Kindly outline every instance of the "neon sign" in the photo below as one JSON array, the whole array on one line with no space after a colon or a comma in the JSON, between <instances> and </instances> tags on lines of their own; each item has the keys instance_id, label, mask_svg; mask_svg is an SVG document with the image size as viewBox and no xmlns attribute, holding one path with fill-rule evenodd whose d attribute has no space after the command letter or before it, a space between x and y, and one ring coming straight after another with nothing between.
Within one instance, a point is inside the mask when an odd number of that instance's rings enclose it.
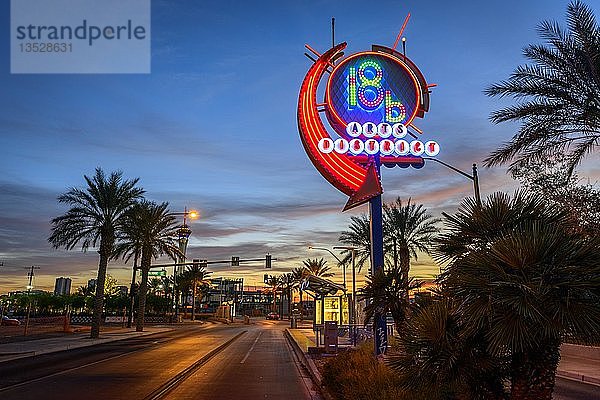
<instances>
[{"instance_id":1,"label":"neon sign","mask_svg":"<svg viewBox=\"0 0 600 400\"><path fill-rule=\"evenodd\" d=\"M407 126L415 117L418 109L420 91L416 79L408 68L397 59L384 53L370 52L365 52L350 56L337 65L333 71L327 84L326 99L327 104L331 106L327 108L328 120L335 125L341 125L345 126L347 122L354 121L361 124L370 122L376 125L383 122L389 124L402 123Z\"/></svg>"},{"instance_id":2,"label":"neon sign","mask_svg":"<svg viewBox=\"0 0 600 400\"><path fill-rule=\"evenodd\" d=\"M350 197L345 209L361 204L382 193L379 172L379 165L421 168L424 164L423 157L433 157L440 153L440 145L435 140L424 140L420 138L421 131L413 125L415 117L422 117L429 107L429 89L422 74L410 60L392 49L381 46L373 46L373 50L352 54L334 66L333 62L347 45L343 42L321 55L307 46L318 58L308 72L301 87L298 106L298 125L304 147L310 159L322 175L335 187ZM317 90L319 83L327 71L330 75L326 85L324 103L317 102ZM338 137L332 137L324 125L319 114L322 110Z\"/></svg>"}]
</instances>

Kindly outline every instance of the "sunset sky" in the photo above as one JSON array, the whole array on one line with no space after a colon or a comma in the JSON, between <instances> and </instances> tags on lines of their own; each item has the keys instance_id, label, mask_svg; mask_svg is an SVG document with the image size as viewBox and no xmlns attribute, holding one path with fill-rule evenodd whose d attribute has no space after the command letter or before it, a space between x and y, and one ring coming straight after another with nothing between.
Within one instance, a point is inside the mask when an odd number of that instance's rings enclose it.
<instances>
[{"instance_id":1,"label":"sunset sky","mask_svg":"<svg viewBox=\"0 0 600 400\"><path fill-rule=\"evenodd\" d=\"M26 288L28 266L37 265L35 288L52 290L56 276L72 277L74 289L97 275L98 252L53 250L47 241L51 219L67 211L55 198L73 186L84 186L83 174L92 175L97 166L109 171L122 170L126 178L138 177L150 200L169 202L174 213L197 208L202 218L193 222L188 257L213 260L263 257L268 252L278 259L270 272L260 262L233 269L227 266L210 268L216 276L244 277L249 284L260 283L264 272L275 274L288 271L309 257L333 258L307 249L308 245L332 247L349 223L350 217L367 211L366 205L342 214L347 198L323 179L309 161L300 142L296 121L297 93L311 61L303 55L306 42L320 52L331 47L330 17L336 17L336 40L349 42L346 54L369 49L373 43L392 46L407 13L412 15L406 30L407 54L419 67L428 81L439 85L432 90L430 112L414 123L441 145L440 159L466 171L515 133L516 124L493 125L488 120L490 112L511 102L487 97L482 92L488 85L508 77L515 67L526 62L520 53L526 44L539 42L535 28L542 19L558 20L563 25L567 1L393 1L364 2L354 1L152 1L151 74L11 74L9 54L9 1L0 1L0 139L0 262L0 294ZM387 169L383 170L384 201L410 197L424 204L434 216L454 211L462 198L473 194L471 181L433 162L422 169ZM480 169L482 196L498 190L512 191L516 187L503 168ZM425 256L412 265L415 276L430 277L440 269ZM126 285L132 266L112 261L108 272ZM595 162L584 164L580 175L596 179L600 174ZM600 7L588 2L598 17Z\"/></svg>"}]
</instances>

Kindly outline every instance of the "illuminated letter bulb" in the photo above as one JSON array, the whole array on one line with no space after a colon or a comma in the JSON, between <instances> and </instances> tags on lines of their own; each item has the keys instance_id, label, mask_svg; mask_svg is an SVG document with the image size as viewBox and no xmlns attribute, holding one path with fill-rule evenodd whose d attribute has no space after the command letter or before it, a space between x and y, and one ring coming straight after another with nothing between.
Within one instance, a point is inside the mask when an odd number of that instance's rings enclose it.
<instances>
[{"instance_id":1,"label":"illuminated letter bulb","mask_svg":"<svg viewBox=\"0 0 600 400\"><path fill-rule=\"evenodd\" d=\"M349 142L350 152L352 153L356 155L357 155L363 152L364 148L364 143L359 139L353 139Z\"/></svg>"},{"instance_id":2,"label":"illuminated letter bulb","mask_svg":"<svg viewBox=\"0 0 600 400\"><path fill-rule=\"evenodd\" d=\"M394 151L394 142L388 139L385 139L380 142L380 151L382 155L389 155L393 153Z\"/></svg>"},{"instance_id":3,"label":"illuminated letter bulb","mask_svg":"<svg viewBox=\"0 0 600 400\"><path fill-rule=\"evenodd\" d=\"M327 154L332 152L334 148L334 143L332 139L330 138L321 138L318 144L318 148L320 152Z\"/></svg>"},{"instance_id":4,"label":"illuminated letter bulb","mask_svg":"<svg viewBox=\"0 0 600 400\"><path fill-rule=\"evenodd\" d=\"M334 142L334 148L337 153L342 154L346 153L349 149L349 144L347 140L342 138L338 139Z\"/></svg>"},{"instance_id":5,"label":"illuminated letter bulb","mask_svg":"<svg viewBox=\"0 0 600 400\"><path fill-rule=\"evenodd\" d=\"M425 151L423 143L420 141L416 140L410 143L410 152L415 156L419 156Z\"/></svg>"},{"instance_id":6,"label":"illuminated letter bulb","mask_svg":"<svg viewBox=\"0 0 600 400\"><path fill-rule=\"evenodd\" d=\"M383 122L385 123L379 123L377 127L378 133L381 138L389 138L392 132L392 128L390 124Z\"/></svg>"},{"instance_id":7,"label":"illuminated letter bulb","mask_svg":"<svg viewBox=\"0 0 600 400\"><path fill-rule=\"evenodd\" d=\"M365 152L370 155L373 155L379 152L379 144L377 140L373 139L369 139L365 141Z\"/></svg>"},{"instance_id":8,"label":"illuminated letter bulb","mask_svg":"<svg viewBox=\"0 0 600 400\"><path fill-rule=\"evenodd\" d=\"M375 136L376 134L377 127L374 123L370 122L366 122L362 127L363 133L364 136L370 138Z\"/></svg>"},{"instance_id":9,"label":"illuminated letter bulb","mask_svg":"<svg viewBox=\"0 0 600 400\"><path fill-rule=\"evenodd\" d=\"M362 133L362 127L359 123L355 122L351 122L347 124L346 130L347 134L352 137L359 137Z\"/></svg>"},{"instance_id":10,"label":"illuminated letter bulb","mask_svg":"<svg viewBox=\"0 0 600 400\"><path fill-rule=\"evenodd\" d=\"M410 152L409 144L406 140L400 140L395 143L395 150L397 154L402 155L406 155Z\"/></svg>"},{"instance_id":11,"label":"illuminated letter bulb","mask_svg":"<svg viewBox=\"0 0 600 400\"><path fill-rule=\"evenodd\" d=\"M429 141L425 143L425 154L432 157L438 155L440 151L440 147L438 143L434 141Z\"/></svg>"},{"instance_id":12,"label":"illuminated letter bulb","mask_svg":"<svg viewBox=\"0 0 600 400\"><path fill-rule=\"evenodd\" d=\"M397 123L392 126L392 133L394 137L399 138L403 138L407 133L407 129L405 125L400 123Z\"/></svg>"}]
</instances>

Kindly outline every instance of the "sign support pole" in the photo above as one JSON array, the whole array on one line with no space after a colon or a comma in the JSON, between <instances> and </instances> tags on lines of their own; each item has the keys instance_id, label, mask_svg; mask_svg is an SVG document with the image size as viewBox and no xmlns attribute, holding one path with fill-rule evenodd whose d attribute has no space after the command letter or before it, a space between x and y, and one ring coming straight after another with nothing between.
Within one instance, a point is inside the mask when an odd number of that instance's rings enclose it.
<instances>
[{"instance_id":1,"label":"sign support pole","mask_svg":"<svg viewBox=\"0 0 600 400\"><path fill-rule=\"evenodd\" d=\"M379 195L369 200L370 222L371 250L371 274L373 275L380 269L384 268L383 239L383 227L382 204L382 197ZM387 348L387 327L385 314L376 313L374 317L375 356L384 355ZM377 173L380 175L380 161L376 158Z\"/></svg>"}]
</instances>

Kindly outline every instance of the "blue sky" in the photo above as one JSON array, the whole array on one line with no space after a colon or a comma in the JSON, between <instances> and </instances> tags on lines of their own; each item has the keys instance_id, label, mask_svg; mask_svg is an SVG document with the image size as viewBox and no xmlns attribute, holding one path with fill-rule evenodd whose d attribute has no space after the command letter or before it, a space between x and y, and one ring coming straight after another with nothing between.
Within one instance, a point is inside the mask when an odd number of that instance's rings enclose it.
<instances>
[{"instance_id":1,"label":"blue sky","mask_svg":"<svg viewBox=\"0 0 600 400\"><path fill-rule=\"evenodd\" d=\"M0 1L0 125L0 235L0 293L26 287L26 266L37 265L36 288L51 289L57 276L70 276L77 287L96 275L97 253L53 250L47 242L51 219L65 211L55 198L70 187L83 185L83 174L91 175L98 165L106 171L122 170L127 178L139 177L149 199L170 202L173 211L182 211L184 207L199 209L203 217L192 224L193 234L188 252L189 258L228 259L234 254L243 258L262 257L267 252L278 258L272 273L288 271L306 258L325 255L308 252L307 244L334 246L341 231L347 227L351 215L367 211L365 207L341 214L346 198L319 175L304 153L295 123L298 89L311 62L303 55L305 42L322 52L330 47L330 17L336 17L336 40L349 42L346 54L371 48L371 44L392 45L407 13L413 14L405 32L408 56L419 66L428 81L439 85L432 92L430 112L416 124L443 147L439 158L467 171L515 132L516 125L493 126L488 120L489 113L509 102L485 97L481 91L490 84L506 78L516 66L525 62L520 53L526 44L539 42L534 27L545 18L563 22L567 1L388 1L370 2L347 1L255 2L152 1L152 74L36 75L10 75L9 40L9 1ZM396 169L383 171L384 201L411 197L425 204L434 215L454 210L462 198L472 194L470 181L438 165L426 165L422 170ZM502 168L481 170L482 194L515 187ZM237 269L212 267L216 275L244 276L250 284L260 281L265 270L258 264ZM131 267L116 261L109 266L109 273L125 283ZM423 256L412 270L417 275L431 275L437 269ZM593 165L588 165L587 173L597 175Z\"/></svg>"}]
</instances>

